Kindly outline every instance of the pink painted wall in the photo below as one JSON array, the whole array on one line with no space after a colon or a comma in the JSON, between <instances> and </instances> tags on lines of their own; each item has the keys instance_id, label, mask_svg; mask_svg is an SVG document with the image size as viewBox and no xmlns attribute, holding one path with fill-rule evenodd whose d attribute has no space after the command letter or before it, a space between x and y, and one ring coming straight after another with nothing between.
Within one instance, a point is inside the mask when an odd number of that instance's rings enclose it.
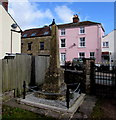
<instances>
[{"instance_id":1,"label":"pink painted wall","mask_svg":"<svg viewBox=\"0 0 116 120\"><path fill-rule=\"evenodd\" d=\"M65 48L61 48L60 46L59 52L60 54L62 53L66 53L66 61L72 61L73 58L78 58L79 56L79 52L85 52L85 58L89 58L90 56L90 52L95 52L96 63L101 62L101 39L104 34L104 33L100 25L92 25L94 26L90 25L92 26L85 26L85 34L79 34L80 29L79 27L71 28L66 28L65 31L65 36L61 36L61 29L59 29L59 45L60 43L60 39L61 39L65 38L66 40L66 46ZM86 47L79 47L79 41L80 37L85 37L85 39ZM73 44L74 43L77 45L70 48Z\"/></svg>"}]
</instances>

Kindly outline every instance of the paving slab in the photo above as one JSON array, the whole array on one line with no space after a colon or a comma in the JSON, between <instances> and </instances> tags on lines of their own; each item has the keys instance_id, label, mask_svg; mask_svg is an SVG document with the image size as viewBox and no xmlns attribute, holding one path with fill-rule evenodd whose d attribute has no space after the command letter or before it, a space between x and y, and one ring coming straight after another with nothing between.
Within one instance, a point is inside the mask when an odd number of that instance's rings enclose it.
<instances>
[{"instance_id":1,"label":"paving slab","mask_svg":"<svg viewBox=\"0 0 116 120\"><path fill-rule=\"evenodd\" d=\"M89 118L92 112L95 105L96 101L97 100L95 96L90 96L86 95L84 100L80 107L79 108L75 113L73 117L72 116L72 120L77 119L85 119Z\"/></svg>"}]
</instances>

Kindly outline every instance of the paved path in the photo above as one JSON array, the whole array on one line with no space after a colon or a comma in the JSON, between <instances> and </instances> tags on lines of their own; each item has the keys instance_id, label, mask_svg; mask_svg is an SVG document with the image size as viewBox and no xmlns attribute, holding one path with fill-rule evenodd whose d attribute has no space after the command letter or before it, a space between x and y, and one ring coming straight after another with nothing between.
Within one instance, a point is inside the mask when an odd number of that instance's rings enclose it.
<instances>
[{"instance_id":1,"label":"paved path","mask_svg":"<svg viewBox=\"0 0 116 120\"><path fill-rule=\"evenodd\" d=\"M89 118L91 113L92 113L93 109L93 108L95 105L96 101L96 97L92 96L86 96L84 101L78 110L77 110L72 119L73 120L87 118Z\"/></svg>"}]
</instances>

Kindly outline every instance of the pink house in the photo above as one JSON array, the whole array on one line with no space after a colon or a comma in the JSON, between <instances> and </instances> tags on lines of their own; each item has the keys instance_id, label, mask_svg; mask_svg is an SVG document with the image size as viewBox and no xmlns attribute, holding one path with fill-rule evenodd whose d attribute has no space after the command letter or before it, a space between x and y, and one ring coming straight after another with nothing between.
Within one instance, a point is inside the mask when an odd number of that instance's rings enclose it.
<instances>
[{"instance_id":1,"label":"pink house","mask_svg":"<svg viewBox=\"0 0 116 120\"><path fill-rule=\"evenodd\" d=\"M63 65L64 63L64 61L72 61L73 58L84 58L82 57L89 58L95 58L96 62L96 63L101 62L101 40L104 35L104 29L101 24L102 23L99 23L88 21L79 22L79 20L78 15L74 15L73 19L73 23L63 24L58 25L59 37L59 42L60 64Z\"/></svg>"}]
</instances>

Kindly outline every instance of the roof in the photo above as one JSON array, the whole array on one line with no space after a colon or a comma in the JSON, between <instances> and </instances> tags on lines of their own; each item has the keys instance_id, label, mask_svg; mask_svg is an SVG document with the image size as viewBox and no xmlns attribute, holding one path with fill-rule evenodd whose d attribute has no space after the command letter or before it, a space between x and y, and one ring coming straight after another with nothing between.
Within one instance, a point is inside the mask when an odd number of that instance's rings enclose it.
<instances>
[{"instance_id":1,"label":"roof","mask_svg":"<svg viewBox=\"0 0 116 120\"><path fill-rule=\"evenodd\" d=\"M102 25L101 24L101 23L94 22L90 21L82 21L84 22L72 23L62 24L58 25L58 28L63 28L76 27L85 26L98 25L98 24L101 25L101 26L103 30L104 31L105 31Z\"/></svg>"},{"instance_id":2,"label":"roof","mask_svg":"<svg viewBox=\"0 0 116 120\"><path fill-rule=\"evenodd\" d=\"M51 34L51 32L50 27L46 26L45 27L39 28L35 28L26 30L22 32L22 38L26 38L35 37L50 36Z\"/></svg>"}]
</instances>

